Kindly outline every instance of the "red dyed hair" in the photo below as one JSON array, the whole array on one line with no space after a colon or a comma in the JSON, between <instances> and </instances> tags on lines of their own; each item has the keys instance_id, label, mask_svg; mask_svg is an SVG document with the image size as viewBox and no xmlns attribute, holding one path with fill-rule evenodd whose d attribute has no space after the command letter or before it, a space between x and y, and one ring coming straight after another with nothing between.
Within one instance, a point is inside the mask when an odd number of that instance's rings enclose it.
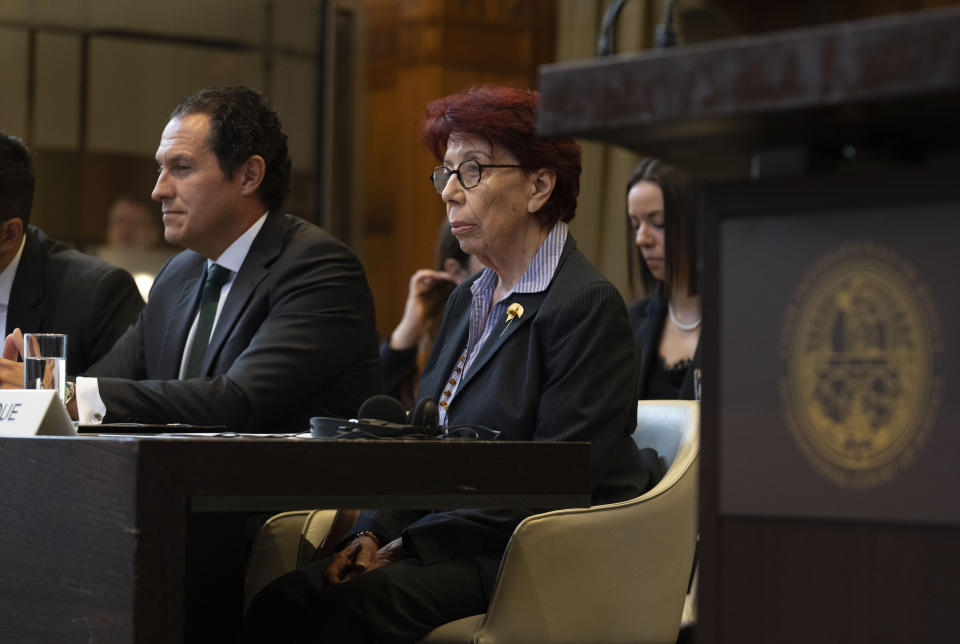
<instances>
[{"instance_id":1,"label":"red dyed hair","mask_svg":"<svg viewBox=\"0 0 960 644\"><path fill-rule=\"evenodd\" d=\"M546 204L534 214L546 224L553 225L557 220L570 221L575 215L581 169L581 148L573 139L542 137L536 134L536 120L538 93L534 91L502 86L475 86L465 91L432 101L427 105L426 118L421 135L424 146L433 153L438 160L443 160L451 134L479 137L491 144L509 150L523 166L533 169L547 168L554 171L557 177L554 189Z\"/></svg>"}]
</instances>

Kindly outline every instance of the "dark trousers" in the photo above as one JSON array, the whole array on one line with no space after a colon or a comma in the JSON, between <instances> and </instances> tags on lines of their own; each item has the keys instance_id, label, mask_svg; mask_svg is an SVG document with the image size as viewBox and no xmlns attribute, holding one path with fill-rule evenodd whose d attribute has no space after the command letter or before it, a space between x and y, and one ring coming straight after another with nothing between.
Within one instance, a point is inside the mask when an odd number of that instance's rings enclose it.
<instances>
[{"instance_id":1,"label":"dark trousers","mask_svg":"<svg viewBox=\"0 0 960 644\"><path fill-rule=\"evenodd\" d=\"M252 541L263 515L247 515L243 513L191 513L188 523L186 556L187 562L186 568L184 644L195 644L213 642L236 642L239 636L239 625L242 615L244 573Z\"/></svg>"},{"instance_id":2,"label":"dark trousers","mask_svg":"<svg viewBox=\"0 0 960 644\"><path fill-rule=\"evenodd\" d=\"M263 589L252 602L245 620L245 642L376 643L415 642L439 625L464 617L486 612L500 560L500 554L467 559L453 559L425 566L415 559L406 559L391 563L340 585L327 586L322 579L328 560L324 560L282 576Z\"/></svg>"}]
</instances>

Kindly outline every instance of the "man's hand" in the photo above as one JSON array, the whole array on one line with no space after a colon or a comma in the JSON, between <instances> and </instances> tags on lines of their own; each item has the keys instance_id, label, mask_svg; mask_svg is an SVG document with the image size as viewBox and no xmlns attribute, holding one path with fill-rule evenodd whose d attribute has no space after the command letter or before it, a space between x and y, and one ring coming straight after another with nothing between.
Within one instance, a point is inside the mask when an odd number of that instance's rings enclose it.
<instances>
[{"instance_id":1,"label":"man's hand","mask_svg":"<svg viewBox=\"0 0 960 644\"><path fill-rule=\"evenodd\" d=\"M23 335L18 327L6 337L0 357L0 388L12 389L22 389L24 385L24 363L17 360L23 354Z\"/></svg>"},{"instance_id":2,"label":"man's hand","mask_svg":"<svg viewBox=\"0 0 960 644\"><path fill-rule=\"evenodd\" d=\"M15 328L6 338L3 345L2 354L2 359L13 360L17 360L23 353L24 340L23 335L19 328Z\"/></svg>"},{"instance_id":3,"label":"man's hand","mask_svg":"<svg viewBox=\"0 0 960 644\"><path fill-rule=\"evenodd\" d=\"M393 350L408 349L416 346L424 331L423 327L426 315L426 307L425 298L438 284L446 282L455 283L456 279L448 272L422 269L415 272L410 280L408 294L402 319L390 336L389 345Z\"/></svg>"},{"instance_id":4,"label":"man's hand","mask_svg":"<svg viewBox=\"0 0 960 644\"><path fill-rule=\"evenodd\" d=\"M401 559L405 556L401 538L396 539L378 549L375 541L372 537L362 534L341 550L333 555L325 573L325 581L332 585L340 584L393 561Z\"/></svg>"}]
</instances>

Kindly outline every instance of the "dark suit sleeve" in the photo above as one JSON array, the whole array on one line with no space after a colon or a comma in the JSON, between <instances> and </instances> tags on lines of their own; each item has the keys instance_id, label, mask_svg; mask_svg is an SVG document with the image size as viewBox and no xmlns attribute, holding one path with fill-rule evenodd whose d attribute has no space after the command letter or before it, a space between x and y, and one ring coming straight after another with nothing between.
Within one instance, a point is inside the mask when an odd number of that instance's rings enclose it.
<instances>
[{"instance_id":1,"label":"dark suit sleeve","mask_svg":"<svg viewBox=\"0 0 960 644\"><path fill-rule=\"evenodd\" d=\"M531 403L537 405L536 424L532 440L559 441L586 441L591 443L591 475L594 487L598 486L619 452L634 446L629 436L635 426L636 410L636 374L634 346L622 298L610 282L592 282L563 298L563 307L550 311L541 310L536 321L542 327L544 367L539 399ZM429 514L409 526L404 533L405 544L425 563L489 552L502 552L520 520L538 511L532 510L462 510Z\"/></svg>"},{"instance_id":2,"label":"dark suit sleeve","mask_svg":"<svg viewBox=\"0 0 960 644\"><path fill-rule=\"evenodd\" d=\"M87 317L83 336L88 363L93 364L105 355L136 320L144 304L134 280L128 272L119 268L112 268L103 272L95 284L91 285L90 297L91 303Z\"/></svg>"},{"instance_id":3,"label":"dark suit sleeve","mask_svg":"<svg viewBox=\"0 0 960 644\"><path fill-rule=\"evenodd\" d=\"M394 349L389 347L389 337L380 344L380 356L384 371L385 393L398 399L403 397L404 383L414 377L417 364L417 347L406 349Z\"/></svg>"},{"instance_id":4,"label":"dark suit sleeve","mask_svg":"<svg viewBox=\"0 0 960 644\"><path fill-rule=\"evenodd\" d=\"M7 320L8 328L20 327L23 332L46 332L63 333L68 336L67 371L70 376L81 374L105 355L135 319L144 305L132 276L126 271L73 249L47 236L39 229L28 225L22 256L11 287Z\"/></svg>"},{"instance_id":5,"label":"dark suit sleeve","mask_svg":"<svg viewBox=\"0 0 960 644\"><path fill-rule=\"evenodd\" d=\"M141 380L148 378L145 353L146 319L152 308L157 308L156 298L151 298L145 306L141 303L141 308L133 323L128 325L106 353L100 356L83 375L93 377L109 376L122 379ZM154 285L161 283L170 267L170 263L166 263L154 278Z\"/></svg>"},{"instance_id":6,"label":"dark suit sleeve","mask_svg":"<svg viewBox=\"0 0 960 644\"><path fill-rule=\"evenodd\" d=\"M391 541L401 536L405 527L412 524L426 515L428 511L418 510L397 510L388 512L378 511L365 511L360 514L351 533L354 534L366 530L370 530L387 541Z\"/></svg>"},{"instance_id":7,"label":"dark suit sleeve","mask_svg":"<svg viewBox=\"0 0 960 644\"><path fill-rule=\"evenodd\" d=\"M237 323L238 327L253 327L251 337L239 333L227 339L223 351L237 351L237 357L222 375L184 380L150 379L137 381L146 333L144 318L119 342L115 351L90 371L98 377L99 392L107 408L106 422L125 421L157 423L224 424L231 431L288 431L292 428L277 424L291 417L291 412L321 397L334 380L342 387L344 373L368 358L380 375L376 353L372 302L361 265L351 253L334 242L310 248L276 265L269 279L253 298ZM99 377L102 373L124 377ZM356 382L354 390L368 384Z\"/></svg>"},{"instance_id":8,"label":"dark suit sleeve","mask_svg":"<svg viewBox=\"0 0 960 644\"><path fill-rule=\"evenodd\" d=\"M147 309L143 309L133 324L129 326L114 344L110 351L94 364L82 375L90 377L97 377L103 374L111 374L115 377L136 380L146 379L147 375L144 353L144 317Z\"/></svg>"}]
</instances>

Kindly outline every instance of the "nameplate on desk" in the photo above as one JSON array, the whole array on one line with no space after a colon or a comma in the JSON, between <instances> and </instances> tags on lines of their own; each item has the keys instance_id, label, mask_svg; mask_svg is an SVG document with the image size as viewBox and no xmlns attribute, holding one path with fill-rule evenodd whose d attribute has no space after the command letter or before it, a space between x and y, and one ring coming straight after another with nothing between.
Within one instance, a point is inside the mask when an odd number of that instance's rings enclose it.
<instances>
[{"instance_id":1,"label":"nameplate on desk","mask_svg":"<svg viewBox=\"0 0 960 644\"><path fill-rule=\"evenodd\" d=\"M0 436L20 436L53 435L71 436L76 434L74 427L55 390L0 390Z\"/></svg>"}]
</instances>

